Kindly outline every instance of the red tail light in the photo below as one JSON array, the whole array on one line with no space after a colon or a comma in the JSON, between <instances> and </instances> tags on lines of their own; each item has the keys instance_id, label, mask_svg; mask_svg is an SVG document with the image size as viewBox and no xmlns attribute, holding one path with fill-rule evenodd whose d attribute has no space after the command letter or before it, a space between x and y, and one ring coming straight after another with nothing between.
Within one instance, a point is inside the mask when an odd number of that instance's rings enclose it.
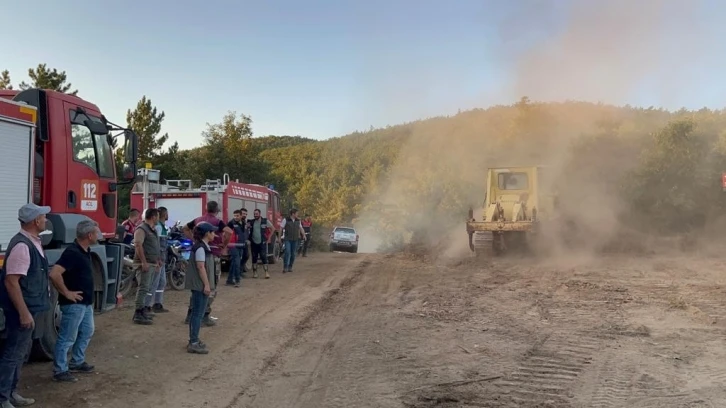
<instances>
[{"instance_id":1,"label":"red tail light","mask_svg":"<svg viewBox=\"0 0 726 408\"><path fill-rule=\"evenodd\" d=\"M41 186L40 179L38 178L34 178L33 181L33 190L32 195L33 203L37 205L40 205L42 196L41 195Z\"/></svg>"}]
</instances>

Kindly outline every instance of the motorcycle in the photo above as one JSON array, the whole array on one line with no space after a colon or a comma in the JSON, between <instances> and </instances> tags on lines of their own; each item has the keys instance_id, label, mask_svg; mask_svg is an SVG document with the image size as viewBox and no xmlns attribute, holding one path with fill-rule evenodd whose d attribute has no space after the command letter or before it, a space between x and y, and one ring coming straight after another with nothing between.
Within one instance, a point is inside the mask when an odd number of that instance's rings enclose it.
<instances>
[{"instance_id":1,"label":"motorcycle","mask_svg":"<svg viewBox=\"0 0 726 408\"><path fill-rule=\"evenodd\" d=\"M185 286L185 275L188 263L191 257L191 252L193 244L192 240L182 237L178 237L178 239L168 239L166 270L167 276L167 282L172 289L179 290L184 290Z\"/></svg>"},{"instance_id":2,"label":"motorcycle","mask_svg":"<svg viewBox=\"0 0 726 408\"><path fill-rule=\"evenodd\" d=\"M304 247L305 246L307 240L308 246L311 236L311 234L310 233L306 233L306 241L304 241L300 240L297 250L297 255L300 256L302 255Z\"/></svg>"},{"instance_id":3,"label":"motorcycle","mask_svg":"<svg viewBox=\"0 0 726 408\"><path fill-rule=\"evenodd\" d=\"M181 231L180 220L170 230L169 238L174 238L167 241L167 259L166 264L167 286L175 290L184 290L185 284L185 280L186 264L190 258L192 244L192 240L187 239ZM118 292L126 299L138 285L138 278L133 267L133 259L135 252L135 247L132 242L131 244L124 244L124 254L122 272Z\"/></svg>"}]
</instances>

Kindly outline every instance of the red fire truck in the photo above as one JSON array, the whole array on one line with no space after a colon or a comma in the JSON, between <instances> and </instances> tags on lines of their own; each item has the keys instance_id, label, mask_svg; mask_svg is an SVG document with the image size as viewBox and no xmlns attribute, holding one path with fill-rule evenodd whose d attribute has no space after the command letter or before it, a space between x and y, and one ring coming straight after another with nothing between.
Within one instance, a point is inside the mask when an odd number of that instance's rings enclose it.
<instances>
[{"instance_id":1,"label":"red fire truck","mask_svg":"<svg viewBox=\"0 0 726 408\"><path fill-rule=\"evenodd\" d=\"M22 91L0 90L0 173L4 176L2 182L3 198L0 202L0 263L4 257L3 251L19 228L17 213L19 207L28 202L51 207L53 211L47 216L46 233L41 235L47 259L52 266L66 247L74 242L77 222L89 218L97 222L104 237L100 244L92 248L95 288L94 307L99 313L115 308L118 285L117 280L122 268L124 246L107 240L114 237L117 223L117 188L119 184L132 183L136 176L137 135L132 131L113 124L104 117L97 106L78 97L49 90L29 89ZM56 339L60 312L57 302L58 293L51 287L51 310L36 318L32 356L37 359L51 359ZM113 148L118 137L122 137L125 164L121 182L117 180ZM0 312L0 331L4 329L4 318Z\"/></svg>"},{"instance_id":2,"label":"red fire truck","mask_svg":"<svg viewBox=\"0 0 726 408\"><path fill-rule=\"evenodd\" d=\"M252 218L254 209L259 209L264 217L270 221L275 229L275 233L278 238L282 219L279 194L272 185L246 184L228 180L229 176L225 174L222 180L207 180L204 185L194 187L191 180L166 180L165 184L155 183L148 183L149 208L167 207L170 222L184 224L204 214L207 201L216 201L220 204L222 211L220 217L226 222L232 219L234 210L244 208L248 209L248 218ZM131 200L131 208L144 210L143 187L142 183L136 183L132 191ZM268 262L273 264L279 256L281 248L278 239L273 239L273 243L268 246Z\"/></svg>"}]
</instances>

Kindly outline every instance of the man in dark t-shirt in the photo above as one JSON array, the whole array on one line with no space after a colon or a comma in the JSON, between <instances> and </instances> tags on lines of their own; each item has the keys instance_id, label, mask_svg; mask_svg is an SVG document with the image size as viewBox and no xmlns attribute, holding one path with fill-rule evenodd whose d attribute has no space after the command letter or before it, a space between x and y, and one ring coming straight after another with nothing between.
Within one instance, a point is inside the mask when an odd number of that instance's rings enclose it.
<instances>
[{"instance_id":1,"label":"man in dark t-shirt","mask_svg":"<svg viewBox=\"0 0 726 408\"><path fill-rule=\"evenodd\" d=\"M76 229L76 239L74 243L65 249L53 267L50 273L50 278L59 294L58 301L62 312L59 332L55 347L53 377L54 381L69 382L74 382L78 380L70 372L89 373L94 372L94 367L85 361L85 353L94 332L93 301L94 283L90 247L97 244L100 231L96 222L89 219L78 223ZM72 347L72 357L69 364L68 353Z\"/></svg>"}]
</instances>

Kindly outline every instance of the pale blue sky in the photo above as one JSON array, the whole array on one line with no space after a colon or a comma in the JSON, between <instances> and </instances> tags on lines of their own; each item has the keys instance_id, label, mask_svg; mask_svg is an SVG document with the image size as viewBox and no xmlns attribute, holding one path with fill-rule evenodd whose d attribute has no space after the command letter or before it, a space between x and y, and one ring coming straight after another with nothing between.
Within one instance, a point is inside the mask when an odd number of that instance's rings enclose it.
<instances>
[{"instance_id":1,"label":"pale blue sky","mask_svg":"<svg viewBox=\"0 0 726 408\"><path fill-rule=\"evenodd\" d=\"M124 123L126 109L133 108L143 94L168 114L163 129L184 148L200 145L205 122L218 122L229 109L252 116L255 135L298 135L321 139L375 127L500 103L511 103L524 93L537 100L571 98L672 107L726 106L726 34L726 3L715 0L613 0L603 2L586 0L449 0L292 1L173 1L37 0L31 3L0 0L4 38L0 69L10 69L15 84L26 79L26 70L42 62L66 71L80 96L97 104L110 120Z\"/></svg>"}]
</instances>

